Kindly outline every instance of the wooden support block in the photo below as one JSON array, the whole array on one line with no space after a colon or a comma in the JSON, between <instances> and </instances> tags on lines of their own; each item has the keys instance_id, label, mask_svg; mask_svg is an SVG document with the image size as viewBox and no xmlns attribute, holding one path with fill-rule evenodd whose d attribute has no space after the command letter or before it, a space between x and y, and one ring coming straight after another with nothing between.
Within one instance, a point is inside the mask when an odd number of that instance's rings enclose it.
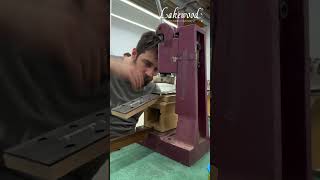
<instances>
[{"instance_id":1,"label":"wooden support block","mask_svg":"<svg viewBox=\"0 0 320 180\"><path fill-rule=\"evenodd\" d=\"M161 132L165 132L169 130L173 129L177 127L178 117L178 115L174 113L170 114L166 114L160 115L160 119L159 122L158 127L156 126L157 130Z\"/></svg>"},{"instance_id":2,"label":"wooden support block","mask_svg":"<svg viewBox=\"0 0 320 180\"><path fill-rule=\"evenodd\" d=\"M145 121L145 126L154 128L156 130L160 132L164 132L168 131L172 129L175 129L177 126L178 119L178 115L176 114L171 114L161 115L159 116L147 114L148 115L144 117L149 119Z\"/></svg>"},{"instance_id":3,"label":"wooden support block","mask_svg":"<svg viewBox=\"0 0 320 180\"><path fill-rule=\"evenodd\" d=\"M153 108L149 108L144 111L144 126L148 127L152 127L152 129L157 122L158 124L159 119L158 118L160 115L160 110Z\"/></svg>"},{"instance_id":4,"label":"wooden support block","mask_svg":"<svg viewBox=\"0 0 320 180\"><path fill-rule=\"evenodd\" d=\"M160 132L165 132L169 130L177 128L178 116L175 112L175 102L164 102L158 101L157 103L151 106L147 109L145 110L144 115L145 113L144 122L145 126L154 128L156 130Z\"/></svg>"},{"instance_id":5,"label":"wooden support block","mask_svg":"<svg viewBox=\"0 0 320 180\"><path fill-rule=\"evenodd\" d=\"M176 100L176 94L169 94L171 95L166 95L162 96L159 98L159 102L175 102Z\"/></svg>"},{"instance_id":6,"label":"wooden support block","mask_svg":"<svg viewBox=\"0 0 320 180\"><path fill-rule=\"evenodd\" d=\"M151 106L149 107L152 108L160 110L160 114L165 114L163 113L170 114L175 113L175 102L168 102L170 103L165 102L162 102L154 104Z\"/></svg>"}]
</instances>

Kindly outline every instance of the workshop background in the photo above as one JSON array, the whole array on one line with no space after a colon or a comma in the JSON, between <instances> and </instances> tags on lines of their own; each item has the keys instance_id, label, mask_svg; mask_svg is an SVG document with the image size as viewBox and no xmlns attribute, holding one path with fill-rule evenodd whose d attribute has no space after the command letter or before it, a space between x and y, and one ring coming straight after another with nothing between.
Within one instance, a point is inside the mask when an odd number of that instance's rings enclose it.
<instances>
[{"instance_id":1,"label":"workshop background","mask_svg":"<svg viewBox=\"0 0 320 180\"><path fill-rule=\"evenodd\" d=\"M151 29L155 29L159 23L159 20L136 8L135 8L121 0L112 0L111 5L110 46L110 53L113 55L117 55L122 56L124 52L131 52L131 49L135 46L138 41L140 36L142 33ZM129 178L131 172L139 173L139 171L132 170L126 172L127 169L122 168L129 168L133 165L131 161L135 161L143 159L150 161L157 159L157 155L153 156L151 151L143 147L136 145L125 147L122 152L115 152L111 157L111 163L114 165L110 165L111 173L118 172L114 176L111 174L111 179L120 179L115 176L123 173ZM320 0L309 0L309 37L310 59L315 63L320 62L320 10ZM311 103L312 115L312 148L313 170L320 170L320 124L320 95L313 95ZM132 0L132 2L140 7L143 7L157 14L155 1L151 0ZM210 79L210 40L209 42L210 34L210 29L208 23L205 28L207 33L206 41L207 47L207 52L206 56L207 62L207 78ZM150 167L143 164L148 162L143 162L139 164L142 168L140 173L142 173ZM143 125L143 115L139 121L138 125ZM128 159L123 159L122 154L127 155ZM183 179L188 179L187 175L182 175ZM137 153L129 154L131 150L135 151ZM202 160L198 161L201 165ZM174 2L182 2L182 0ZM172 1L168 1L167 2L172 3ZM124 167L123 164L127 164ZM148 172L147 175L151 175ZM315 83L319 85L320 83Z\"/></svg>"},{"instance_id":2,"label":"workshop background","mask_svg":"<svg viewBox=\"0 0 320 180\"><path fill-rule=\"evenodd\" d=\"M144 32L156 29L160 22L160 20L147 13L150 12L156 15L157 14L157 8L156 4L154 0L135 0L131 1L123 0L112 0L111 5L110 46L110 55L122 56L126 52L131 53L132 50L136 45L141 36ZM207 80L210 80L210 28L209 11L210 10L206 9L206 13L203 18L203 24L206 26L202 28L204 28L206 32L206 59L207 63L206 66ZM161 1L162 5L162 8L169 6L169 10L165 12L173 12L174 8L186 2L185 0L175 0L173 1ZM210 0L206 0L204 1L200 1L204 6L201 7L210 7ZM139 120L137 126L143 125L143 114ZM148 11L147 12L137 8L142 8ZM186 9L194 12L197 12L192 9Z\"/></svg>"}]
</instances>

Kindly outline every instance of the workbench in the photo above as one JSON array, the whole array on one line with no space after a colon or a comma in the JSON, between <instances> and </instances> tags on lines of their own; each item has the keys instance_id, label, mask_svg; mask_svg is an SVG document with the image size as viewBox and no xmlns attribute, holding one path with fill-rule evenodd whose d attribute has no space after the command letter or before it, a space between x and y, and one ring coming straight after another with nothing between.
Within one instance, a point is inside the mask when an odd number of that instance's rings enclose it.
<instances>
[{"instance_id":1,"label":"workbench","mask_svg":"<svg viewBox=\"0 0 320 180\"><path fill-rule=\"evenodd\" d=\"M183 165L149 149L145 147L138 144L132 144L125 147L118 151L116 151L110 154L110 180L130 180L134 179L143 180L196 180L194 179L204 180L208 179L208 174L207 167L210 160L210 153L205 154L200 160L196 162L193 166L189 167Z\"/></svg>"}]
</instances>

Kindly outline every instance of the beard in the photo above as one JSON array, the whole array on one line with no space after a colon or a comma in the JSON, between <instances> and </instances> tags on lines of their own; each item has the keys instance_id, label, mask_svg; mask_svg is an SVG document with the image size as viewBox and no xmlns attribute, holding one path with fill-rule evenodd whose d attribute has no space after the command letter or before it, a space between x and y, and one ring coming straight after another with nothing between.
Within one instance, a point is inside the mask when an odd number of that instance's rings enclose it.
<instances>
[{"instance_id":1,"label":"beard","mask_svg":"<svg viewBox=\"0 0 320 180\"><path fill-rule=\"evenodd\" d=\"M146 75L144 77L144 86L148 85L148 84L154 79Z\"/></svg>"}]
</instances>

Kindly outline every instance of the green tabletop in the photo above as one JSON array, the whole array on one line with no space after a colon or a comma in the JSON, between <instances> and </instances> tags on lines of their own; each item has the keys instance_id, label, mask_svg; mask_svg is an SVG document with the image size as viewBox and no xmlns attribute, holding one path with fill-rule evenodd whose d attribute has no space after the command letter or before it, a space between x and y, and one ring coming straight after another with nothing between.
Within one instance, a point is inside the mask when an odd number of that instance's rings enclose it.
<instances>
[{"instance_id":1,"label":"green tabletop","mask_svg":"<svg viewBox=\"0 0 320 180\"><path fill-rule=\"evenodd\" d=\"M132 144L118 151L111 153L110 158L110 176L111 180L183 180L208 179L208 174L207 167L210 161L210 153L205 154L203 157L192 166L188 167L181 164L164 156L138 144Z\"/></svg>"}]
</instances>

